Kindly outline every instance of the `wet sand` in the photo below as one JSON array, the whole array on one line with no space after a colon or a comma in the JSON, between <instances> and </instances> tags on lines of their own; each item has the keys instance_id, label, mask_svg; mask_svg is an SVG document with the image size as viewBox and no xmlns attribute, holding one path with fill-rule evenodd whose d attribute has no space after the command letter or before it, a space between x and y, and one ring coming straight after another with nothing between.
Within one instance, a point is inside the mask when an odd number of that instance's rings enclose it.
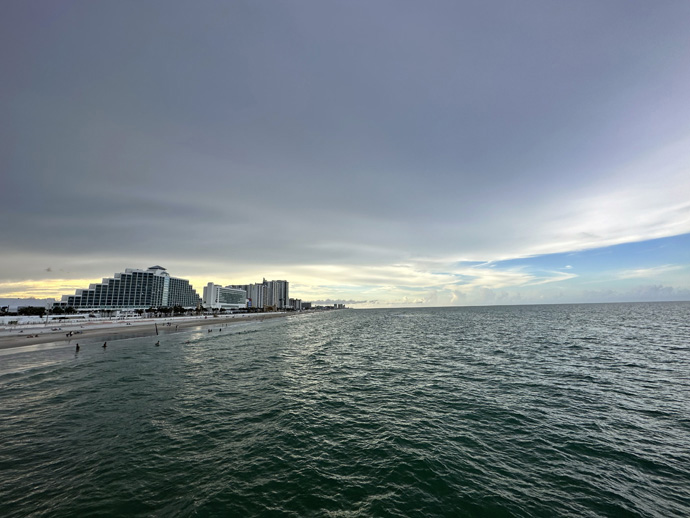
<instances>
[{"instance_id":1,"label":"wet sand","mask_svg":"<svg viewBox=\"0 0 690 518\"><path fill-rule=\"evenodd\" d=\"M33 345L51 343L89 343L101 338L110 341L121 339L156 335L156 324L160 336L194 328L218 330L227 325L255 320L260 320L287 316L291 313L259 313L253 314L211 317L182 317L176 318L117 321L110 320L83 322L65 324L52 322L46 325L38 324L34 326L24 325L19 328L12 328L8 326L0 332L0 349L5 349ZM52 331L56 327L61 327L59 331ZM65 336L71 332L72 336Z\"/></svg>"}]
</instances>

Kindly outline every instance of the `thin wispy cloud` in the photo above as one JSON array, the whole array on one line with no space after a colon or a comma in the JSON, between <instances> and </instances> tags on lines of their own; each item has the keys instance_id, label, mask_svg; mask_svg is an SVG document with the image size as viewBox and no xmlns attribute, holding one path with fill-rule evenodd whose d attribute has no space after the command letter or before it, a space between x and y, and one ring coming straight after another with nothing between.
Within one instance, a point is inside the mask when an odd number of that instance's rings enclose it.
<instances>
[{"instance_id":1,"label":"thin wispy cloud","mask_svg":"<svg viewBox=\"0 0 690 518\"><path fill-rule=\"evenodd\" d=\"M654 278L667 273L680 271L690 269L688 265L684 266L680 265L663 265L654 267L622 271L618 273L618 277L623 279L642 278Z\"/></svg>"}]
</instances>

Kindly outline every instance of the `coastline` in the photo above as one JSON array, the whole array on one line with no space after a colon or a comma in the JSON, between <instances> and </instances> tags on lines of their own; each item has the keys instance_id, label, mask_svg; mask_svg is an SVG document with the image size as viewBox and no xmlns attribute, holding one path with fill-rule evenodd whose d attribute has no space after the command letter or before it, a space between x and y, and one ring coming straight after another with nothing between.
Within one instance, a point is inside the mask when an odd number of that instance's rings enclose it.
<instances>
[{"instance_id":1,"label":"coastline","mask_svg":"<svg viewBox=\"0 0 690 518\"><path fill-rule=\"evenodd\" d=\"M160 335L169 334L189 330L196 327L212 329L220 325L240 323L252 320L261 320L288 316L292 313L272 313L241 314L213 317L174 317L139 320L101 320L85 322L77 322L65 324L36 325L26 326L19 329L0 329L0 350L19 348L27 346L55 343L62 343L67 344L81 342L85 343L105 338L110 341L135 337L156 336L156 325ZM59 330L52 331L53 327L59 327ZM71 332L72 336L65 336Z\"/></svg>"}]
</instances>

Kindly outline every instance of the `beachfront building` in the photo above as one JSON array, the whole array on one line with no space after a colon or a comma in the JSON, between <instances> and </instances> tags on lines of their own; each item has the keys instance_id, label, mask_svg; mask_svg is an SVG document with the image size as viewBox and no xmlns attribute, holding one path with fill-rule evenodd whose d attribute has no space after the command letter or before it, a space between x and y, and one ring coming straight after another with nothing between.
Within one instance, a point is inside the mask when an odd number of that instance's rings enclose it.
<instances>
[{"instance_id":1,"label":"beachfront building","mask_svg":"<svg viewBox=\"0 0 690 518\"><path fill-rule=\"evenodd\" d=\"M263 284L259 283L260 284L232 285L227 286L227 288L240 289L245 291L247 299L247 307L254 308L263 309L264 307L266 288Z\"/></svg>"},{"instance_id":2,"label":"beachfront building","mask_svg":"<svg viewBox=\"0 0 690 518\"><path fill-rule=\"evenodd\" d=\"M145 270L137 269L127 269L121 273L115 273L113 277L105 279L99 284L91 284L89 288L77 290L74 295L63 295L61 301L54 305L60 307L72 307L78 310L98 310L141 309L180 306L184 308L196 309L201 304L201 299L187 280L170 276L164 267L156 265Z\"/></svg>"},{"instance_id":3,"label":"beachfront building","mask_svg":"<svg viewBox=\"0 0 690 518\"><path fill-rule=\"evenodd\" d=\"M251 300L251 307L261 309L265 306L266 290L264 284L257 283L255 284L251 284L246 287L248 288L247 295L249 300Z\"/></svg>"},{"instance_id":4,"label":"beachfront building","mask_svg":"<svg viewBox=\"0 0 690 518\"><path fill-rule=\"evenodd\" d=\"M247 295L246 290L240 288L226 287L209 282L207 286L203 288L203 301L204 307L212 309L238 309L247 307Z\"/></svg>"},{"instance_id":5,"label":"beachfront building","mask_svg":"<svg viewBox=\"0 0 690 518\"><path fill-rule=\"evenodd\" d=\"M266 281L264 278L263 283L266 287L266 299L265 306L274 306L279 310L284 309L289 307L289 285L288 281L281 280L271 281Z\"/></svg>"},{"instance_id":6,"label":"beachfront building","mask_svg":"<svg viewBox=\"0 0 690 518\"><path fill-rule=\"evenodd\" d=\"M248 307L261 309L268 308L272 308L279 310L289 308L289 285L288 281L279 280L275 281L267 281L263 279L262 283L242 285L231 285L227 288L236 288L245 290L247 295L248 303Z\"/></svg>"}]
</instances>

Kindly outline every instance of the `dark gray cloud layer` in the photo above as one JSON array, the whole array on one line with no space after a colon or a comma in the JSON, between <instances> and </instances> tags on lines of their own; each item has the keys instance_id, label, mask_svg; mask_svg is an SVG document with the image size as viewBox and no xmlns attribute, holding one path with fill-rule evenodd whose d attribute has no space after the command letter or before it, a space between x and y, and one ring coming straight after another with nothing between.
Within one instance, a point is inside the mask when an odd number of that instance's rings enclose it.
<instances>
[{"instance_id":1,"label":"dark gray cloud layer","mask_svg":"<svg viewBox=\"0 0 690 518\"><path fill-rule=\"evenodd\" d=\"M601 227L601 219L629 221L632 213L680 204L682 149L688 138L690 75L690 3L633 1L527 2L98 2L6 1L0 8L0 102L0 206L3 279L41 278L48 266L77 269L90 277L166 259L186 274L257 267L278 270L301 264L388 265L414 258L491 259L688 232L687 212L680 227L667 225L678 216L673 210L652 221ZM592 213L601 194L612 212ZM649 190L646 183L653 174L660 180ZM637 189L649 195L640 203Z\"/></svg>"}]
</instances>

